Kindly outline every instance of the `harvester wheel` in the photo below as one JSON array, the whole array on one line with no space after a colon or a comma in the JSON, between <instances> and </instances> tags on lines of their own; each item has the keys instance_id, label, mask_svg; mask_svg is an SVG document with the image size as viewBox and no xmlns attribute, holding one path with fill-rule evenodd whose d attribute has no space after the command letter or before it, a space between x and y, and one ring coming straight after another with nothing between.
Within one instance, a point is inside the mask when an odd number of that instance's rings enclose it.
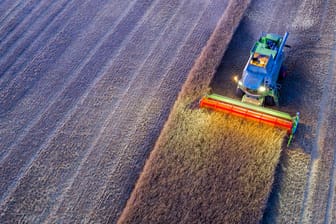
<instances>
[{"instance_id":1,"label":"harvester wheel","mask_svg":"<svg viewBox=\"0 0 336 224\"><path fill-rule=\"evenodd\" d=\"M286 68L283 66L282 66L279 73L279 80L283 80L287 75Z\"/></svg>"},{"instance_id":2,"label":"harvester wheel","mask_svg":"<svg viewBox=\"0 0 336 224\"><path fill-rule=\"evenodd\" d=\"M242 98L244 94L244 92L239 88L237 88L236 91L236 96L240 98Z\"/></svg>"},{"instance_id":3,"label":"harvester wheel","mask_svg":"<svg viewBox=\"0 0 336 224\"><path fill-rule=\"evenodd\" d=\"M271 96L265 96L265 104L269 106L274 106L275 104L274 98Z\"/></svg>"}]
</instances>

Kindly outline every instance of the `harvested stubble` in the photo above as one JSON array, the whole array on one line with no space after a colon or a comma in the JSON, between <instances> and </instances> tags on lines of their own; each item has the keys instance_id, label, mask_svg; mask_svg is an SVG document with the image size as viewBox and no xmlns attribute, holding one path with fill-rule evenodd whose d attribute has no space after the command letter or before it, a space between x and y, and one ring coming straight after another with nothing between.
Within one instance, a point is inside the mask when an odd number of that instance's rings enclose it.
<instances>
[{"instance_id":1,"label":"harvested stubble","mask_svg":"<svg viewBox=\"0 0 336 224\"><path fill-rule=\"evenodd\" d=\"M207 91L210 82L225 50L250 0L242 0L240 1L231 1L207 44L191 71L160 136L152 152L119 220L119 223L254 223L260 222L273 181L274 172L279 159L283 139L285 132L273 128L220 113L212 112L205 110L191 109L190 105Z\"/></svg>"},{"instance_id":2,"label":"harvested stubble","mask_svg":"<svg viewBox=\"0 0 336 224\"><path fill-rule=\"evenodd\" d=\"M273 195L274 204L274 208L269 208L265 215L264 219L264 223L299 223L300 216L299 215L302 209L305 188L306 186L307 176L310 157L308 154L304 153L302 149L293 149L289 150L285 149L282 154L280 164L277 174L278 177L275 186L279 189L276 195Z\"/></svg>"}]
</instances>

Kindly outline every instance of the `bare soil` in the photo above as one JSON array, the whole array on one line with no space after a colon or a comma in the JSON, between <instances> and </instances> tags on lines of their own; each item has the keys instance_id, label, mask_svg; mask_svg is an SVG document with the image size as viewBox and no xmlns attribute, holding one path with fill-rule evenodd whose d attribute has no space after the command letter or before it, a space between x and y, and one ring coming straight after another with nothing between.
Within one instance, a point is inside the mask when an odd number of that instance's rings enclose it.
<instances>
[{"instance_id":1,"label":"bare soil","mask_svg":"<svg viewBox=\"0 0 336 224\"><path fill-rule=\"evenodd\" d=\"M145 0L121 1L96 0L92 1L1 1L0 10L10 10L0 17L1 52L0 65L0 146L0 223L22 222L35 223L63 222L67 223L90 222L96 223L115 222L126 202L142 167L157 138L181 87L185 80L189 71L214 29L217 22L226 6L226 1L149 1Z\"/></svg>"}]
</instances>

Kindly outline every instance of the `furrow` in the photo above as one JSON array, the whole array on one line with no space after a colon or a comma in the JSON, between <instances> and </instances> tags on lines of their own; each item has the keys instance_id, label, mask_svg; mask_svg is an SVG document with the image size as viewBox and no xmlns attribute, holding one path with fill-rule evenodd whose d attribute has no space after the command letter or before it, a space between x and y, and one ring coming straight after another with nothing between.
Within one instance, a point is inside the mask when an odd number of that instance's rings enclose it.
<instances>
[{"instance_id":1,"label":"furrow","mask_svg":"<svg viewBox=\"0 0 336 224\"><path fill-rule=\"evenodd\" d=\"M1 6L0 13L1 17L0 18L0 26L3 26L4 20L5 22L8 17L8 16L14 13L14 11L21 7L24 0L18 1L20 0L13 2L15 1L9 0L7 2L3 1Z\"/></svg>"},{"instance_id":2,"label":"furrow","mask_svg":"<svg viewBox=\"0 0 336 224\"><path fill-rule=\"evenodd\" d=\"M110 43L106 43L100 48L102 48L102 52L98 55L97 54L97 58L103 58L107 56L109 54L106 54L112 47L113 45L117 45L112 48L114 48L118 46L119 46L119 42L126 41L124 42L129 44L129 38L124 38L123 36L119 36L117 32L116 37L118 36L121 40L117 40L117 38L109 38ZM141 9L145 10L146 6L147 6L151 3L148 3L144 4L143 2L139 2L140 5L133 10L134 13L138 13L137 15L135 18L130 17L126 17L127 23L123 24L121 27L121 31L124 32L128 32L129 28L130 30L132 26L139 18L137 17L142 15L139 13L141 10L139 11L140 6L142 7ZM131 44L135 44L135 46L137 46L141 47L139 43L136 40L135 42L131 42L130 46L127 47L131 48L135 47ZM75 128L72 126L67 126L67 124L63 124L64 128L66 129L71 128ZM63 137L62 133L64 133L61 131L57 131L59 137L61 138ZM43 151L45 152L41 155L44 156L52 152L48 151ZM102 69L102 74L105 74L106 67ZM40 161L36 160L38 161L34 161L34 163L44 162ZM140 36L143 37L143 33L139 33ZM28 169L33 169L33 165ZM130 51L124 51L125 54ZM51 176L47 175L47 177L53 178ZM73 136L68 136L69 139ZM150 40L148 40L149 45L150 44ZM138 56L141 58L142 54ZM57 139L55 143L59 142ZM89 75L91 71L88 71ZM53 157L49 159L53 160ZM87 67L92 66L91 64ZM86 93L86 97L87 95L89 93ZM42 168L44 167L40 166L38 166ZM25 182L23 183L27 183L29 182ZM111 45L112 43L112 46L108 46ZM141 50L145 50L145 47L144 49ZM44 145L43 147L40 148L44 148ZM25 178L24 175L23 178ZM84 124L86 123L81 123ZM32 199L34 198L29 198Z\"/></svg>"},{"instance_id":3,"label":"furrow","mask_svg":"<svg viewBox=\"0 0 336 224\"><path fill-rule=\"evenodd\" d=\"M22 168L21 166L27 162L29 156L34 156L30 154L40 145L40 144L44 139L49 132L47 130L48 128L52 129L63 116L65 111L61 111L68 107L63 108L62 106L69 104L77 100L77 96L81 94L81 88L84 88L90 84L90 81L87 81L86 78L89 80L94 78L93 71L90 78L86 76L80 76L78 73L81 71L77 70L77 75L79 78L70 83L68 86L64 87L64 91L60 98L62 99L55 99L54 102L47 102L51 104L48 108L49 112L46 112L37 117L36 123L33 124L32 127L25 137L24 135L21 141L16 143L12 148L7 150L7 151L3 156L0 162L0 173L2 176L2 182L0 183L1 189L7 189L8 185L11 181L16 175L10 176L8 172L18 172ZM8 163L10 164L12 159L18 162L17 164L18 166L14 169L10 169ZM96 8L97 11L90 10L92 8L88 4L84 11L89 9L91 13L97 13L100 11ZM86 59L88 63L93 56L95 51ZM92 71L83 65L80 69L87 69L88 71ZM66 94L73 94L73 98L69 98ZM92 18L94 15L87 13L86 15ZM38 138L32 138L38 133ZM102 8L104 6L103 2L100 3ZM85 24L90 24L87 20ZM14 158L10 157L14 154ZM21 156L16 156L17 153ZM24 155L27 157L20 157ZM9 169L12 171L5 171ZM84 18L78 18L80 20ZM28 147L25 151L24 149ZM95 48L98 50L98 47ZM23 149L23 153L21 152Z\"/></svg>"},{"instance_id":4,"label":"furrow","mask_svg":"<svg viewBox=\"0 0 336 224\"><path fill-rule=\"evenodd\" d=\"M0 90L5 89L6 85L10 85L16 78L20 77L29 64L38 56L35 55L44 50L46 50L50 39L55 40L53 37L59 35L59 33L57 33L58 29L62 29L62 25L66 26L69 23L61 23L63 18L69 22L71 15L77 8L73 5L69 12L66 12L68 6L70 6L75 0L65 1L65 4L60 6L60 8L55 10L51 16L45 20L40 21L46 25L42 25L43 29L39 30L34 38L30 39L28 35L28 39L23 38L22 42L15 42L11 48L11 54L6 57L4 57L0 67ZM35 32L33 30L28 33ZM34 55L32 60L31 59L32 55ZM57 2L58 5L61 2ZM0 111L0 117L1 115L1 109Z\"/></svg>"},{"instance_id":5,"label":"furrow","mask_svg":"<svg viewBox=\"0 0 336 224\"><path fill-rule=\"evenodd\" d=\"M37 8L42 4L41 1L34 0L30 0L24 7L23 9L16 14L13 15L10 20L5 23L4 22L4 26L0 27L0 42L1 42L13 31L14 31L18 25L22 23L21 22L25 20L26 16L29 15L37 6Z\"/></svg>"},{"instance_id":6,"label":"furrow","mask_svg":"<svg viewBox=\"0 0 336 224\"><path fill-rule=\"evenodd\" d=\"M34 26L34 25L40 18L41 16L46 17L46 13L48 15L50 8L53 9L55 2L50 3L48 2L44 2L42 1L40 5L34 9L31 13L26 16L22 23L17 26L16 29L11 32L6 38L2 39L0 46L0 67L4 67L7 63L1 63L6 56L6 53L10 50L12 50L15 45L16 47L16 42L21 38L23 38L29 34L31 30L35 31L37 28L37 34L40 30L38 28L42 28L44 27L39 24ZM32 40L35 38L29 38ZM0 72L1 75L3 73L1 72ZM27 45L27 43L24 44Z\"/></svg>"},{"instance_id":7,"label":"furrow","mask_svg":"<svg viewBox=\"0 0 336 224\"><path fill-rule=\"evenodd\" d=\"M30 63L25 71L15 77L17 84L23 89L12 90L14 95L12 98L19 98L14 94L26 94L27 96L18 103L17 107L8 113L2 118L4 122L0 124L0 129L3 133L0 139L5 149L0 152L0 162L9 152L11 147L24 137L43 113L42 113L51 102L55 97L59 90L66 82L71 80L72 73L77 69L77 64L83 64L80 59L76 62L77 56L84 57L80 52L88 54L89 47L93 44L98 44L93 42L89 43L86 41L87 29L90 25L89 21L97 11L91 10L89 14L82 17L73 17L73 20L68 20L68 23L55 39L49 43L48 49L36 57L36 60ZM28 93L24 84L37 85L37 87L33 88ZM90 4L84 4L82 10L91 8ZM76 25L84 20L87 26L82 25ZM91 25L90 30L95 29ZM96 35L93 30L93 34L89 36ZM92 41L98 41L98 38ZM75 63L69 65L69 62ZM13 102L7 102L11 105ZM72 38L76 34L76 38ZM50 74L45 76L45 73ZM10 93L8 98L11 98ZM42 60L44 63L40 64ZM87 49L84 51L80 50ZM82 46L82 41L84 41Z\"/></svg>"}]
</instances>

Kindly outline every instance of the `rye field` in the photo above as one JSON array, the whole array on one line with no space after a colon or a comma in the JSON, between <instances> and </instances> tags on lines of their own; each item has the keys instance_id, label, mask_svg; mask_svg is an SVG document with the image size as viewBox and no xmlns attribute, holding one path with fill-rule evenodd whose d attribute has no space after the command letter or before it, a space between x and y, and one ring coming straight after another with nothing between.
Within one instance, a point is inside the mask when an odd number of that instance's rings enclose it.
<instances>
[{"instance_id":1,"label":"rye field","mask_svg":"<svg viewBox=\"0 0 336 224\"><path fill-rule=\"evenodd\" d=\"M335 177L336 173L336 96L336 1L214 0L125 0L57 0L2 0L0 4L0 223L324 223L334 223L336 219ZM301 115L299 127L292 145L287 149L285 133L273 128L220 113L198 108L198 99L209 91L235 98L233 76L240 75L249 56L248 52L262 31L281 34L290 32L285 63L288 76L281 84L280 109L294 115L298 110Z\"/></svg>"}]
</instances>

